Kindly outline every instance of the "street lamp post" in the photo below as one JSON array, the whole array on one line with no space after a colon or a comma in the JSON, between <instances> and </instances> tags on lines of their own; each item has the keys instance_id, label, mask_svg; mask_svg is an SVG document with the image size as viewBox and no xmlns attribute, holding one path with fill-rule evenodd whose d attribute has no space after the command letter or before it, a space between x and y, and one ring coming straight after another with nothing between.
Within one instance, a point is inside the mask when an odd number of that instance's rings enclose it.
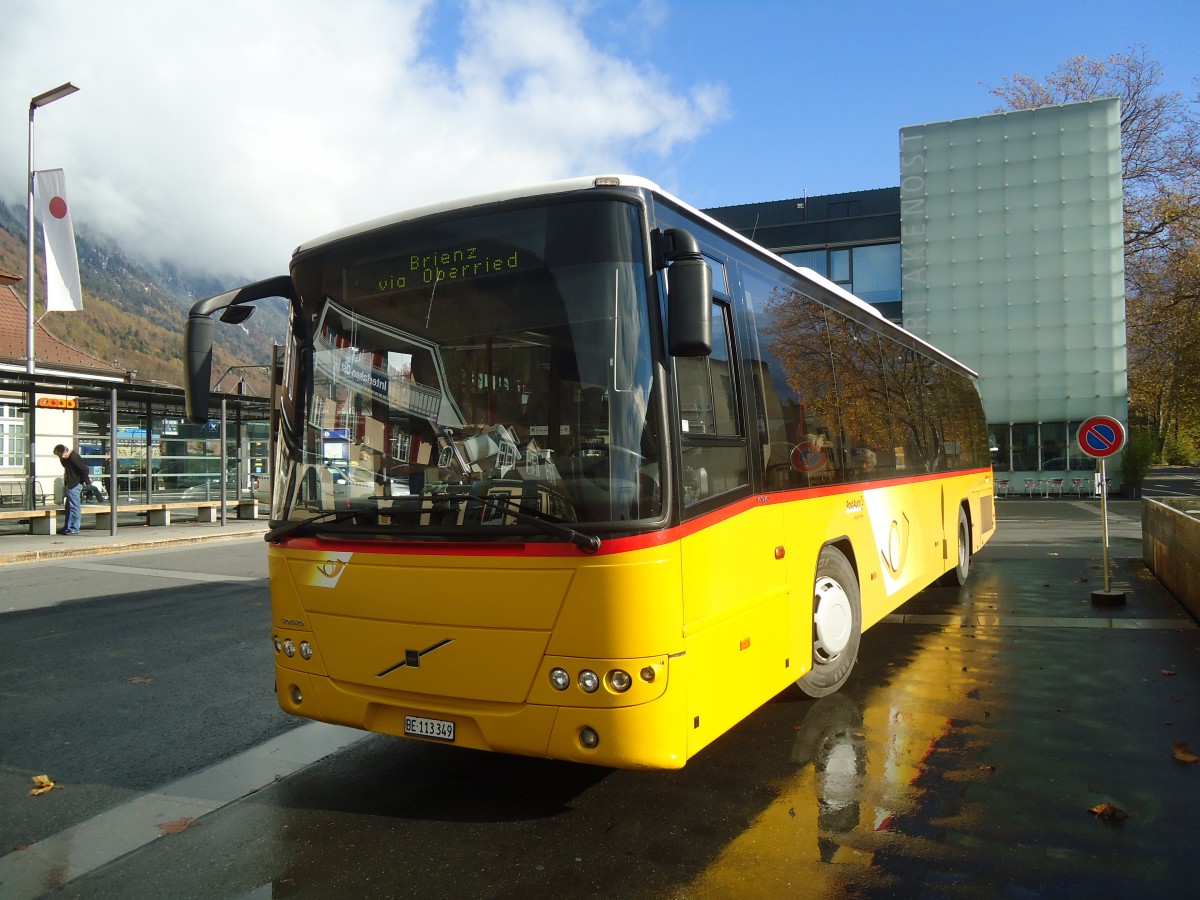
<instances>
[{"instance_id":1,"label":"street lamp post","mask_svg":"<svg viewBox=\"0 0 1200 900\"><path fill-rule=\"evenodd\" d=\"M37 109L76 92L79 88L68 82L32 98L29 107L27 186L28 216L27 315L27 372L30 377L26 472L29 509L36 509L36 450L35 389L32 376L36 373L35 356L35 255L34 232L35 228L34 189L34 116Z\"/></svg>"},{"instance_id":2,"label":"street lamp post","mask_svg":"<svg viewBox=\"0 0 1200 900\"><path fill-rule=\"evenodd\" d=\"M34 285L35 250L34 241L35 224L34 195L34 118L36 110L80 90L69 82L32 98L29 107L28 142L28 256L27 279L28 302L27 307L27 373L31 375L35 374L35 330Z\"/></svg>"}]
</instances>

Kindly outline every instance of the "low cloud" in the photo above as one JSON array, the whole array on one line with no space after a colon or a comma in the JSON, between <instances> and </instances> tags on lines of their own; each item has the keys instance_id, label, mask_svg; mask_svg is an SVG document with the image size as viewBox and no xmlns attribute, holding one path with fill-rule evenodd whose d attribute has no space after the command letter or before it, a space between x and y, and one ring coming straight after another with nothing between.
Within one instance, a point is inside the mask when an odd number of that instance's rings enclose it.
<instances>
[{"instance_id":1,"label":"low cloud","mask_svg":"<svg viewBox=\"0 0 1200 900\"><path fill-rule=\"evenodd\" d=\"M9 124L23 121L30 97L70 79L82 91L36 113L36 167L65 167L75 223L113 237L134 254L198 270L258 277L282 271L295 244L333 229L421 204L511 186L600 171L633 171L653 177L670 168L670 157L726 116L726 91L717 84L675 85L650 65L612 50L630 45L605 23L614 4L505 0L446 2L390 0L216 0L202 5L133 0L107 5L83 0L16 0L6 5L5 52L0 58L0 118ZM661 16L632 2L622 4L621 29L639 21L646 39L663 26ZM11 174L25 170L23 141L0 144L0 167ZM0 184L5 202L24 204L24 184L7 176Z\"/></svg>"}]
</instances>

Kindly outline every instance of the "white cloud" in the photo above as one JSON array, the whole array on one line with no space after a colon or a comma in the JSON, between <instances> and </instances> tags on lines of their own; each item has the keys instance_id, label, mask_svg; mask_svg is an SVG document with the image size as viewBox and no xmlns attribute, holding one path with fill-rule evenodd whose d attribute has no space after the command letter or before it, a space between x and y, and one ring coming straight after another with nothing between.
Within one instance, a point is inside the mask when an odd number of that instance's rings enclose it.
<instances>
[{"instance_id":1,"label":"white cloud","mask_svg":"<svg viewBox=\"0 0 1200 900\"><path fill-rule=\"evenodd\" d=\"M66 168L75 221L117 238L131 252L209 271L261 276L283 270L293 246L334 228L436 200L594 171L667 169L670 157L724 116L725 92L717 85L672 85L662 74L619 53L627 39L605 23L618 5L630 7L620 26L651 21L636 2L595 4L521 0L341 0L222 0L186 5L149 0L8 0L5 16L5 53L0 56L0 121L15 135L32 96L70 79L82 92L36 113L36 166ZM0 169L15 174L25 169L23 140L0 143ZM0 193L8 203L24 203L23 179L5 176Z\"/></svg>"}]
</instances>

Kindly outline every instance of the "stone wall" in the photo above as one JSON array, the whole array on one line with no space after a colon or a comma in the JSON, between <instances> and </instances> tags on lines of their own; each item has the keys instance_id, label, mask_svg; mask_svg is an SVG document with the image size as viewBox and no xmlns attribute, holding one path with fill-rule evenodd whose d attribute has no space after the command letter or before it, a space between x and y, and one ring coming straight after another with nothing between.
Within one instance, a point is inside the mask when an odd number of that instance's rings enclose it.
<instances>
[{"instance_id":1,"label":"stone wall","mask_svg":"<svg viewBox=\"0 0 1200 900\"><path fill-rule=\"evenodd\" d=\"M1176 597L1195 619L1200 620L1200 498L1164 499L1144 499L1142 506L1143 560L1164 586Z\"/></svg>"}]
</instances>

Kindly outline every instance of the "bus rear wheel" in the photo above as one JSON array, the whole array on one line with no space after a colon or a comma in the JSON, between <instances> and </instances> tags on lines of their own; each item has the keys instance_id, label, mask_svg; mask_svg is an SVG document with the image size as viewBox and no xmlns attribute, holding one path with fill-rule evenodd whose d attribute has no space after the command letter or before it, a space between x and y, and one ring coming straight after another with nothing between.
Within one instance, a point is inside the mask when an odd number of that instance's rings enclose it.
<instances>
[{"instance_id":1,"label":"bus rear wheel","mask_svg":"<svg viewBox=\"0 0 1200 900\"><path fill-rule=\"evenodd\" d=\"M965 585L969 574L971 550L969 521L965 510L960 506L956 533L957 545L956 566L943 574L939 580L940 584L953 587Z\"/></svg>"},{"instance_id":2,"label":"bus rear wheel","mask_svg":"<svg viewBox=\"0 0 1200 900\"><path fill-rule=\"evenodd\" d=\"M811 697L822 697L837 691L848 679L855 662L861 636L862 620L859 586L855 571L843 553L834 547L824 547L818 557L813 598L813 668L796 681L800 690Z\"/></svg>"}]
</instances>

